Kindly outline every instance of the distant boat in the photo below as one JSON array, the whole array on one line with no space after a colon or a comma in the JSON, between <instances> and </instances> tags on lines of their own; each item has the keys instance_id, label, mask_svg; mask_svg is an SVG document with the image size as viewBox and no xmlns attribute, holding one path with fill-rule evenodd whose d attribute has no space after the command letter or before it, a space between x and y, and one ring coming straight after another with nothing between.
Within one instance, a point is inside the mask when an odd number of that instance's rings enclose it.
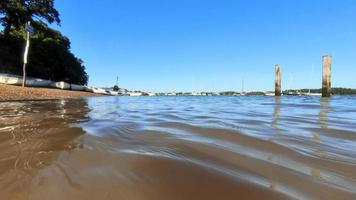
<instances>
[{"instance_id":1,"label":"distant boat","mask_svg":"<svg viewBox=\"0 0 356 200\"><path fill-rule=\"evenodd\" d=\"M244 78L242 78L242 82L241 93L238 95L233 95L236 96L245 96L246 94L244 91Z\"/></svg>"},{"instance_id":2,"label":"distant boat","mask_svg":"<svg viewBox=\"0 0 356 200\"><path fill-rule=\"evenodd\" d=\"M300 96L303 95L299 92L287 92L286 95L293 96Z\"/></svg>"},{"instance_id":3,"label":"distant boat","mask_svg":"<svg viewBox=\"0 0 356 200\"><path fill-rule=\"evenodd\" d=\"M143 96L155 96L157 94L150 92L146 92L148 93L143 93Z\"/></svg>"},{"instance_id":4,"label":"distant boat","mask_svg":"<svg viewBox=\"0 0 356 200\"><path fill-rule=\"evenodd\" d=\"M84 91L91 92L93 92L93 87L88 86L84 86Z\"/></svg>"},{"instance_id":5,"label":"distant boat","mask_svg":"<svg viewBox=\"0 0 356 200\"><path fill-rule=\"evenodd\" d=\"M292 87L292 83L293 77L291 73L290 75L289 86L289 90L288 88L286 95L293 96L301 96L301 93L297 91L298 92L292 92L290 91Z\"/></svg>"},{"instance_id":6,"label":"distant boat","mask_svg":"<svg viewBox=\"0 0 356 200\"><path fill-rule=\"evenodd\" d=\"M301 95L310 96L320 96L323 94L319 93L312 93L308 92L310 93L304 93Z\"/></svg>"},{"instance_id":7,"label":"distant boat","mask_svg":"<svg viewBox=\"0 0 356 200\"><path fill-rule=\"evenodd\" d=\"M320 96L323 94L319 93L311 93L311 89L309 89L308 93L302 93L302 95L309 96ZM310 84L312 81L312 76L314 73L313 74L314 70L314 66L313 64L311 68L310 79Z\"/></svg>"},{"instance_id":8,"label":"distant boat","mask_svg":"<svg viewBox=\"0 0 356 200\"><path fill-rule=\"evenodd\" d=\"M170 93L166 93L166 96L176 96L176 93L172 92L168 92Z\"/></svg>"},{"instance_id":9,"label":"distant boat","mask_svg":"<svg viewBox=\"0 0 356 200\"><path fill-rule=\"evenodd\" d=\"M319 93L311 93L311 89L309 89L308 93L304 93L301 95L312 96L320 96L323 94Z\"/></svg>"},{"instance_id":10,"label":"distant boat","mask_svg":"<svg viewBox=\"0 0 356 200\"><path fill-rule=\"evenodd\" d=\"M120 94L118 93L120 92L116 91L108 90L110 91L106 91L111 95L116 96Z\"/></svg>"},{"instance_id":11,"label":"distant boat","mask_svg":"<svg viewBox=\"0 0 356 200\"><path fill-rule=\"evenodd\" d=\"M107 90L100 88L92 88L93 92L94 93L98 94L111 95Z\"/></svg>"},{"instance_id":12,"label":"distant boat","mask_svg":"<svg viewBox=\"0 0 356 200\"><path fill-rule=\"evenodd\" d=\"M275 96L275 93L271 93L269 92L264 94L266 96Z\"/></svg>"},{"instance_id":13,"label":"distant boat","mask_svg":"<svg viewBox=\"0 0 356 200\"><path fill-rule=\"evenodd\" d=\"M142 96L142 93L140 92L128 92L128 95L131 96Z\"/></svg>"},{"instance_id":14,"label":"distant boat","mask_svg":"<svg viewBox=\"0 0 356 200\"><path fill-rule=\"evenodd\" d=\"M213 91L212 96L220 96L220 93L216 92L214 92Z\"/></svg>"}]
</instances>

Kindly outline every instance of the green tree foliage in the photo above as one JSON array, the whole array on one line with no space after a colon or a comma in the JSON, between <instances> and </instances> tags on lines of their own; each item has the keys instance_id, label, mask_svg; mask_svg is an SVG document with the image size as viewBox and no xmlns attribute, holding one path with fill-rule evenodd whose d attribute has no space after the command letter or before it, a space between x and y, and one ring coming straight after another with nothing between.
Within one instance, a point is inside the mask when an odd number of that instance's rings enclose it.
<instances>
[{"instance_id":1,"label":"green tree foliage","mask_svg":"<svg viewBox=\"0 0 356 200\"><path fill-rule=\"evenodd\" d=\"M356 95L356 89L346 88L331 88L331 93L334 95ZM299 90L287 90L283 91L283 94L287 94L288 92L295 93L300 93L298 92L304 93L308 93L309 91L309 89L301 89ZM321 88L319 89L310 89L310 92L313 93L322 93L322 89Z\"/></svg>"},{"instance_id":2,"label":"green tree foliage","mask_svg":"<svg viewBox=\"0 0 356 200\"><path fill-rule=\"evenodd\" d=\"M230 96L239 95L240 93L232 91L224 91L219 93L221 94L219 95L226 96Z\"/></svg>"},{"instance_id":3,"label":"green tree foliage","mask_svg":"<svg viewBox=\"0 0 356 200\"><path fill-rule=\"evenodd\" d=\"M43 22L42 19L49 23L55 22L60 25L60 20L58 11L54 7L54 0L0 0L0 22L3 27L5 27L4 32L7 37L12 30L19 30L25 24L29 21L33 23L33 22L38 21Z\"/></svg>"},{"instance_id":4,"label":"green tree foliage","mask_svg":"<svg viewBox=\"0 0 356 200\"><path fill-rule=\"evenodd\" d=\"M265 95L265 93L260 91L255 91L253 92L249 92L245 94L248 96L261 96Z\"/></svg>"},{"instance_id":5,"label":"green tree foliage","mask_svg":"<svg viewBox=\"0 0 356 200\"><path fill-rule=\"evenodd\" d=\"M59 14L53 7L53 0L0 0L0 21L4 27L4 31L0 32L0 72L22 75L23 52L25 43L25 32L23 27L27 20L31 21L35 31L31 36L31 44L28 58L29 62L27 68L27 72L29 76L57 81L65 81L78 84L87 84L88 77L85 71L85 67L82 60L78 58L70 52L70 42L68 38L64 36L58 31L51 29L42 20L33 20L34 17L41 17L50 23L55 22L59 23Z\"/></svg>"},{"instance_id":6,"label":"green tree foliage","mask_svg":"<svg viewBox=\"0 0 356 200\"><path fill-rule=\"evenodd\" d=\"M356 89L346 88L332 88L332 94L335 95L356 95Z\"/></svg>"}]
</instances>

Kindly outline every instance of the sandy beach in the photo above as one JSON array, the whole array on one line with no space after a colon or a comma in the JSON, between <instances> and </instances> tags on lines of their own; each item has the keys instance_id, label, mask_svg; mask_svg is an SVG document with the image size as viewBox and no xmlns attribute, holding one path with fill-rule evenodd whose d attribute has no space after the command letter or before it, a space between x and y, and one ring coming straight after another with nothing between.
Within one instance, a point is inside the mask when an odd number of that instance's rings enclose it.
<instances>
[{"instance_id":1,"label":"sandy beach","mask_svg":"<svg viewBox=\"0 0 356 200\"><path fill-rule=\"evenodd\" d=\"M36 88L28 87L24 88L20 86L14 86L10 85L0 84L0 101L21 100L31 100L50 99L67 98L76 97L97 96L101 96L98 94L94 94L94 93L78 91L62 90L58 89L40 88Z\"/></svg>"}]
</instances>

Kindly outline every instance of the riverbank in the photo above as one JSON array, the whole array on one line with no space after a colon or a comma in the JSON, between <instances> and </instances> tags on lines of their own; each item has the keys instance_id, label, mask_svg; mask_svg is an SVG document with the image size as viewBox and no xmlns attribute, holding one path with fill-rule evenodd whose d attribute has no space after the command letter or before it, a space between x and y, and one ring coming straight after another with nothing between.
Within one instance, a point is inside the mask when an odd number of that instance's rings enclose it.
<instances>
[{"instance_id":1,"label":"riverbank","mask_svg":"<svg viewBox=\"0 0 356 200\"><path fill-rule=\"evenodd\" d=\"M101 95L93 93L81 91L62 90L58 89L42 88L36 88L28 87L24 88L20 86L7 85L5 84L0 84L0 101L21 100L30 100L51 99L65 98L78 97L97 96L101 96Z\"/></svg>"}]
</instances>

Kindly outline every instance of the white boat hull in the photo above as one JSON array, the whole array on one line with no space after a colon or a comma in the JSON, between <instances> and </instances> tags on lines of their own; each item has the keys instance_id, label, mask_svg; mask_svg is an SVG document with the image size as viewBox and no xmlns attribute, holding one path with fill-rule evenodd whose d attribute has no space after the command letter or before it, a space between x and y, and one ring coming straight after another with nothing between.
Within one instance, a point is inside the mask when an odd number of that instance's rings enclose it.
<instances>
[{"instance_id":1,"label":"white boat hull","mask_svg":"<svg viewBox=\"0 0 356 200\"><path fill-rule=\"evenodd\" d=\"M93 92L93 87L88 86L84 86L84 91L91 92Z\"/></svg>"},{"instance_id":2,"label":"white boat hull","mask_svg":"<svg viewBox=\"0 0 356 200\"><path fill-rule=\"evenodd\" d=\"M111 95L116 96L120 93L117 91L108 91L108 93Z\"/></svg>"},{"instance_id":3,"label":"white boat hull","mask_svg":"<svg viewBox=\"0 0 356 200\"><path fill-rule=\"evenodd\" d=\"M70 84L62 81L60 82L55 82L48 80L28 77L26 80L26 86L35 87L41 87L54 88L67 90L82 91L92 92L94 93L108 95L119 95L119 91L109 91L101 88L97 88L86 86L75 84ZM13 75L7 74L1 74L0 72L0 84L17 85L22 85L22 76ZM139 93L131 93L130 96L140 96L143 94Z\"/></svg>"},{"instance_id":4,"label":"white boat hull","mask_svg":"<svg viewBox=\"0 0 356 200\"><path fill-rule=\"evenodd\" d=\"M266 93L263 95L268 96L275 96L275 93ZM282 95L282 94L281 93L281 95Z\"/></svg>"},{"instance_id":5,"label":"white boat hull","mask_svg":"<svg viewBox=\"0 0 356 200\"><path fill-rule=\"evenodd\" d=\"M29 82L28 86L29 84L29 86L38 87L49 87L53 82L49 80L41 79L36 79L32 78L28 80ZM27 81L26 82L27 84Z\"/></svg>"},{"instance_id":6,"label":"white boat hull","mask_svg":"<svg viewBox=\"0 0 356 200\"><path fill-rule=\"evenodd\" d=\"M138 93L134 92L135 93L128 93L129 96L142 96L142 93Z\"/></svg>"},{"instance_id":7,"label":"white boat hull","mask_svg":"<svg viewBox=\"0 0 356 200\"><path fill-rule=\"evenodd\" d=\"M103 89L99 88L91 88L93 89L93 93L99 94L110 95L110 93Z\"/></svg>"},{"instance_id":8,"label":"white boat hull","mask_svg":"<svg viewBox=\"0 0 356 200\"><path fill-rule=\"evenodd\" d=\"M22 85L22 81L23 81L21 76L12 75L4 74L0 74L0 83L14 85ZM43 79L35 78L28 77L26 80L26 86L37 87L48 87L51 85L52 81L47 80Z\"/></svg>"},{"instance_id":9,"label":"white boat hull","mask_svg":"<svg viewBox=\"0 0 356 200\"><path fill-rule=\"evenodd\" d=\"M320 93L306 93L302 95L309 96L322 96L322 94Z\"/></svg>"},{"instance_id":10,"label":"white boat hull","mask_svg":"<svg viewBox=\"0 0 356 200\"><path fill-rule=\"evenodd\" d=\"M69 90L71 87L72 86L68 83L61 81L63 82L53 82L51 85L52 87L60 89Z\"/></svg>"},{"instance_id":11,"label":"white boat hull","mask_svg":"<svg viewBox=\"0 0 356 200\"><path fill-rule=\"evenodd\" d=\"M22 79L18 78L19 77L15 77L4 75L0 75L0 83L14 85L21 85L22 83Z\"/></svg>"},{"instance_id":12,"label":"white boat hull","mask_svg":"<svg viewBox=\"0 0 356 200\"><path fill-rule=\"evenodd\" d=\"M70 84L70 88L71 90L80 91L84 91L85 90L85 86L74 84Z\"/></svg>"}]
</instances>

